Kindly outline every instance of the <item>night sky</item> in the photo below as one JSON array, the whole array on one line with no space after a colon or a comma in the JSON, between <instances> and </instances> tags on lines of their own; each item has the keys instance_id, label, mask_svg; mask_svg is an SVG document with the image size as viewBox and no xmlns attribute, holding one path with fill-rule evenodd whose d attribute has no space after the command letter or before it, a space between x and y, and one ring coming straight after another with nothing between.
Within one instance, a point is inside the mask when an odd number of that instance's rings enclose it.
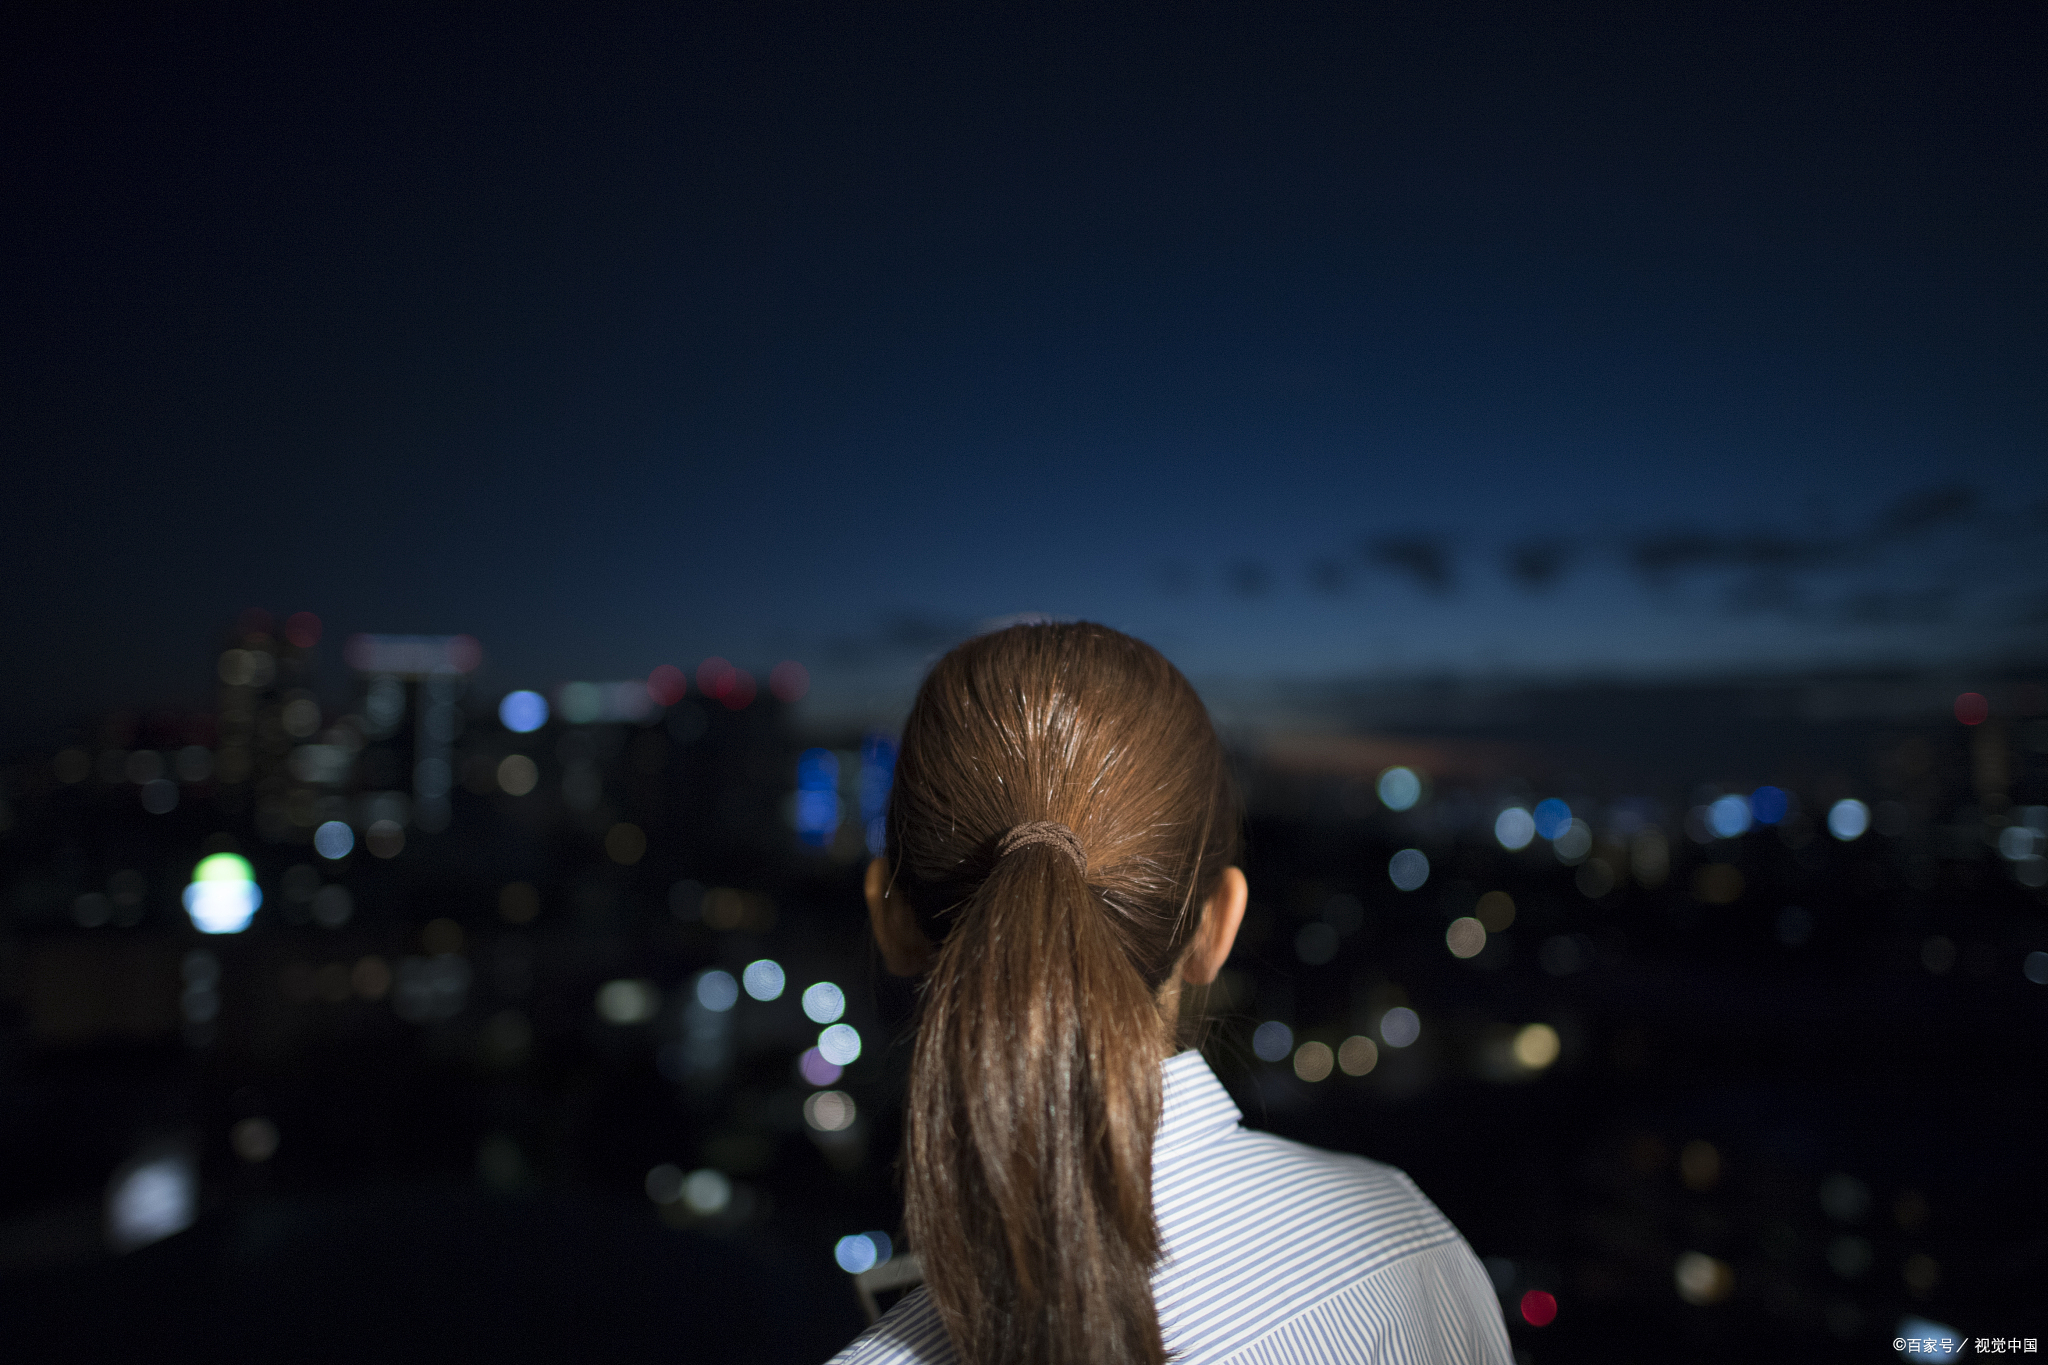
<instances>
[{"instance_id":1,"label":"night sky","mask_svg":"<svg viewBox=\"0 0 2048 1365\"><path fill-rule=\"evenodd\" d=\"M353 630L476 634L493 688L637 675L661 662L805 660L820 713L900 695L922 661L980 621L1026 610L1099 618L1154 639L1199 679L1708 673L2035 660L2048 629L2048 167L2040 6L1773 6L1072 8L464 7L17 10L0 45L5 242L4 734L17 741L98 706L204 698L219 634L247 606L320 614L332 649Z\"/></svg>"}]
</instances>

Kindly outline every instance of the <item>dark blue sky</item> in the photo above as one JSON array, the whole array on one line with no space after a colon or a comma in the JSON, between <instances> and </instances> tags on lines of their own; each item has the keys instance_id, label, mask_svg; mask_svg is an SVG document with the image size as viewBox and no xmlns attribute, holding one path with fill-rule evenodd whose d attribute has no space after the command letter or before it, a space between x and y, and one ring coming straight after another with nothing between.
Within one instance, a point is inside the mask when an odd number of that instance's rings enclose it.
<instances>
[{"instance_id":1,"label":"dark blue sky","mask_svg":"<svg viewBox=\"0 0 2048 1365\"><path fill-rule=\"evenodd\" d=\"M763 7L509 12L479 8L47 15L3 43L6 235L6 707L11 729L98 703L201 695L216 631L246 605L319 612L331 630L471 631L497 686L626 675L710 655L810 663L822 705L897 692L934 647L983 618L1030 610L1097 617L1148 635L1199 676L1248 680L1414 672L1667 673L2035 657L2048 628L2043 24L2037 7L1764 6L1562 14L1445 6L963 10Z\"/></svg>"}]
</instances>

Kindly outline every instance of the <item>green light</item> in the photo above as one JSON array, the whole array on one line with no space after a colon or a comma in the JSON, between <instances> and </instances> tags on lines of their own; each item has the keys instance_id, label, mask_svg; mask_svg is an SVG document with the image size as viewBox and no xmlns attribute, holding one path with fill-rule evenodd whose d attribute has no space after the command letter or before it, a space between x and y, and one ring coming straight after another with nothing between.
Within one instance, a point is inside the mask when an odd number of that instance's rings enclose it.
<instances>
[{"instance_id":1,"label":"green light","mask_svg":"<svg viewBox=\"0 0 2048 1365\"><path fill-rule=\"evenodd\" d=\"M230 853L217 853L201 860L194 869L193 883L215 882L251 882L255 880L252 866L247 860L238 855Z\"/></svg>"}]
</instances>

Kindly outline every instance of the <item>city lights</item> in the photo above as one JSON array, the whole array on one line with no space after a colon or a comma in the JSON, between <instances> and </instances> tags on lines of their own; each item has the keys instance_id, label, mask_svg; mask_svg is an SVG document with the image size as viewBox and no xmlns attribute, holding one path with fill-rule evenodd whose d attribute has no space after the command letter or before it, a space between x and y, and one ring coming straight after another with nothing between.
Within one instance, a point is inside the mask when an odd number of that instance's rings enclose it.
<instances>
[{"instance_id":1,"label":"city lights","mask_svg":"<svg viewBox=\"0 0 2048 1365\"><path fill-rule=\"evenodd\" d=\"M1418 849L1409 848L1398 851L1390 860L1388 867L1389 879L1396 888L1404 892L1411 892L1421 887L1429 879L1430 865L1427 856Z\"/></svg>"},{"instance_id":2,"label":"city lights","mask_svg":"<svg viewBox=\"0 0 2048 1365\"><path fill-rule=\"evenodd\" d=\"M1369 1074L1378 1063L1378 1045L1370 1038L1360 1035L1353 1035L1342 1042L1337 1050L1337 1065L1347 1076L1358 1077Z\"/></svg>"},{"instance_id":3,"label":"city lights","mask_svg":"<svg viewBox=\"0 0 2048 1365\"><path fill-rule=\"evenodd\" d=\"M316 852L326 859L337 860L347 856L354 846L355 838L353 831L345 821L331 820L321 824L315 831L313 841Z\"/></svg>"},{"instance_id":4,"label":"city lights","mask_svg":"<svg viewBox=\"0 0 2048 1365\"><path fill-rule=\"evenodd\" d=\"M595 1008L601 1018L612 1025L627 1026L649 1022L659 1013L660 994L651 981L636 979L621 979L604 983L595 996Z\"/></svg>"},{"instance_id":5,"label":"city lights","mask_svg":"<svg viewBox=\"0 0 2048 1365\"><path fill-rule=\"evenodd\" d=\"M1731 794L1720 797L1709 805L1706 818L1709 827L1718 838L1728 839L1738 837L1751 827L1753 816L1750 802L1744 796Z\"/></svg>"},{"instance_id":6,"label":"city lights","mask_svg":"<svg viewBox=\"0 0 2048 1365\"><path fill-rule=\"evenodd\" d=\"M839 1090L820 1090L807 1097L803 1106L803 1115L808 1126L818 1132L839 1132L851 1127L857 1116L857 1107L852 1097Z\"/></svg>"},{"instance_id":7,"label":"city lights","mask_svg":"<svg viewBox=\"0 0 2048 1365\"><path fill-rule=\"evenodd\" d=\"M713 1013L723 1013L732 1009L737 1002L740 992L738 983L729 973L718 969L708 969L698 976L694 992L697 1002L705 1009Z\"/></svg>"},{"instance_id":8,"label":"city lights","mask_svg":"<svg viewBox=\"0 0 2048 1365\"><path fill-rule=\"evenodd\" d=\"M1404 1048L1416 1042L1421 1034L1421 1023L1415 1011L1405 1006L1399 1006L1388 1010L1381 1018L1379 1029L1381 1038L1390 1048Z\"/></svg>"},{"instance_id":9,"label":"city lights","mask_svg":"<svg viewBox=\"0 0 2048 1365\"><path fill-rule=\"evenodd\" d=\"M1476 917L1460 917L1452 922L1445 932L1446 947L1455 958L1468 959L1476 956L1484 949L1487 937L1487 931L1483 923Z\"/></svg>"},{"instance_id":10,"label":"city lights","mask_svg":"<svg viewBox=\"0 0 2048 1365\"><path fill-rule=\"evenodd\" d=\"M798 1071L805 1081L814 1086L829 1086L838 1081L844 1068L827 1060L817 1047L813 1046L802 1053L798 1062Z\"/></svg>"},{"instance_id":11,"label":"city lights","mask_svg":"<svg viewBox=\"0 0 2048 1365\"><path fill-rule=\"evenodd\" d=\"M830 981L817 983L805 989L801 997L801 1006L806 1017L817 1024L829 1024L841 1019L845 1009L845 996L840 987Z\"/></svg>"},{"instance_id":12,"label":"city lights","mask_svg":"<svg viewBox=\"0 0 2048 1365\"><path fill-rule=\"evenodd\" d=\"M526 690L516 690L506 694L499 704L498 715L505 728L515 733L524 734L538 730L548 722L550 710L547 700L537 692Z\"/></svg>"},{"instance_id":13,"label":"city lights","mask_svg":"<svg viewBox=\"0 0 2048 1365\"><path fill-rule=\"evenodd\" d=\"M835 1023L823 1029L818 1037L816 1048L822 1058L833 1065L841 1067L849 1066L861 1055L862 1041L857 1030L845 1023Z\"/></svg>"},{"instance_id":14,"label":"city lights","mask_svg":"<svg viewBox=\"0 0 2048 1365\"><path fill-rule=\"evenodd\" d=\"M1286 1058L1293 1050L1293 1031L1282 1021L1268 1021L1261 1024L1253 1031L1252 1045L1255 1055L1266 1062L1278 1062Z\"/></svg>"},{"instance_id":15,"label":"city lights","mask_svg":"<svg viewBox=\"0 0 2048 1365\"><path fill-rule=\"evenodd\" d=\"M159 1153L131 1163L113 1176L106 1197L106 1235L109 1243L116 1252L132 1251L185 1230L196 1221L198 1209L198 1180L194 1162L184 1153Z\"/></svg>"},{"instance_id":16,"label":"city lights","mask_svg":"<svg viewBox=\"0 0 2048 1365\"><path fill-rule=\"evenodd\" d=\"M1559 1036L1552 1026L1542 1023L1533 1023L1525 1026L1516 1033L1511 1046L1511 1052L1517 1064L1530 1071L1539 1071L1547 1068L1557 1060L1561 1049Z\"/></svg>"},{"instance_id":17,"label":"city lights","mask_svg":"<svg viewBox=\"0 0 2048 1365\"><path fill-rule=\"evenodd\" d=\"M793 823L800 840L813 847L823 847L829 844L839 825L841 814L841 801L838 791L840 776L839 761L832 751L821 747L804 751L798 761Z\"/></svg>"},{"instance_id":18,"label":"city lights","mask_svg":"<svg viewBox=\"0 0 2048 1365\"><path fill-rule=\"evenodd\" d=\"M1326 1044L1319 1041L1310 1041L1302 1044L1295 1053L1293 1066L1296 1074L1303 1081L1314 1083L1327 1079L1335 1066L1335 1052Z\"/></svg>"},{"instance_id":19,"label":"city lights","mask_svg":"<svg viewBox=\"0 0 2048 1365\"><path fill-rule=\"evenodd\" d=\"M1865 803L1853 798L1845 798L1834 803L1828 811L1827 826L1830 832L1838 841L1849 842L1858 839L1869 829L1870 813Z\"/></svg>"},{"instance_id":20,"label":"city lights","mask_svg":"<svg viewBox=\"0 0 2048 1365\"><path fill-rule=\"evenodd\" d=\"M783 994L785 987L785 972L778 962L767 959L760 959L747 965L742 974L741 980L746 993L752 998L759 1001L773 1001Z\"/></svg>"},{"instance_id":21,"label":"city lights","mask_svg":"<svg viewBox=\"0 0 2048 1365\"><path fill-rule=\"evenodd\" d=\"M1748 804L1755 821L1760 824L1774 826L1783 821L1791 811L1792 805L1790 794L1778 787L1766 785L1758 788L1751 794Z\"/></svg>"},{"instance_id":22,"label":"city lights","mask_svg":"<svg viewBox=\"0 0 2048 1365\"><path fill-rule=\"evenodd\" d=\"M1547 840L1554 840L1569 827L1573 814L1568 804L1559 798L1548 798L1539 802L1531 813L1535 834Z\"/></svg>"},{"instance_id":23,"label":"city lights","mask_svg":"<svg viewBox=\"0 0 2048 1365\"><path fill-rule=\"evenodd\" d=\"M1507 808L1499 813L1494 825L1494 834L1497 841L1505 850L1518 851L1527 847L1537 835L1537 827L1533 817L1527 809L1518 806Z\"/></svg>"},{"instance_id":24,"label":"city lights","mask_svg":"<svg viewBox=\"0 0 2048 1365\"><path fill-rule=\"evenodd\" d=\"M1555 1296L1545 1291L1533 1289L1523 1293L1519 1302L1519 1308L1524 1321L1535 1327L1547 1326L1556 1319L1558 1311L1558 1304Z\"/></svg>"},{"instance_id":25,"label":"city lights","mask_svg":"<svg viewBox=\"0 0 2048 1365\"><path fill-rule=\"evenodd\" d=\"M201 860L183 894L183 903L194 926L206 934L231 934L245 931L263 900L262 893L255 883L253 870L246 859L231 853L217 853Z\"/></svg>"},{"instance_id":26,"label":"city lights","mask_svg":"<svg viewBox=\"0 0 2048 1365\"><path fill-rule=\"evenodd\" d=\"M1420 778L1409 768L1401 766L1387 768L1379 777L1377 783L1377 793L1380 800L1389 810L1406 811L1414 807L1421 797L1422 785Z\"/></svg>"}]
</instances>

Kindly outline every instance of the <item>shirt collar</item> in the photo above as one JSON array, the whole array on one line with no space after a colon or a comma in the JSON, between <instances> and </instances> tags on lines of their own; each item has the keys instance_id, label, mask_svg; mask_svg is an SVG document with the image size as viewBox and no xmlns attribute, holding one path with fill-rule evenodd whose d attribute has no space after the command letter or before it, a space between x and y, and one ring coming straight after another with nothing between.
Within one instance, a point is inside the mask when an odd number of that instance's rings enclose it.
<instances>
[{"instance_id":1,"label":"shirt collar","mask_svg":"<svg viewBox=\"0 0 2048 1365\"><path fill-rule=\"evenodd\" d=\"M1237 1127L1243 1117L1199 1051L1187 1050L1168 1059L1162 1066L1164 1099L1154 1144L1155 1163L1161 1155L1204 1144Z\"/></svg>"}]
</instances>

